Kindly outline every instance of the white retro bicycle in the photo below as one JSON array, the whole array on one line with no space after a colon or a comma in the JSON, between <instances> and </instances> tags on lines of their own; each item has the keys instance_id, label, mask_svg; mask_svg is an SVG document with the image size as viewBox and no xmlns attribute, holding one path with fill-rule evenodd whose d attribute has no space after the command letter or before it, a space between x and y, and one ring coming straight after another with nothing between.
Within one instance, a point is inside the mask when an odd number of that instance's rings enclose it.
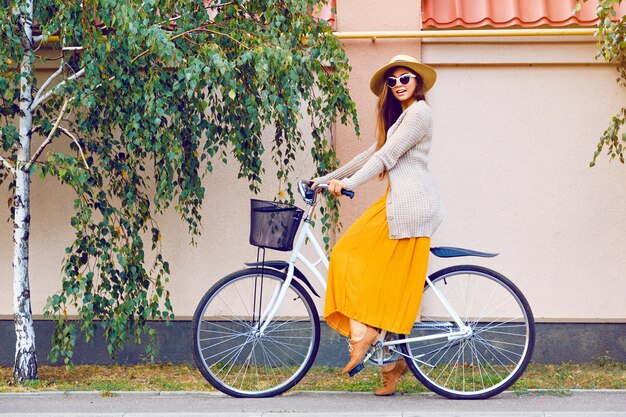
<instances>
[{"instance_id":1,"label":"white retro bicycle","mask_svg":"<svg viewBox=\"0 0 626 417\"><path fill-rule=\"evenodd\" d=\"M306 214L298 207L268 201L252 200L250 243L262 249L262 259L246 264L246 268L227 275L210 288L200 301L193 318L193 351L196 364L202 374L216 389L235 397L271 397L287 391L299 382L312 366L320 344L320 317L310 294L320 297L297 264L298 260L326 290L326 276L317 269L321 265L328 269L329 259L309 228L317 200L317 190L310 190L305 182L299 181L297 190L308 207ZM535 339L534 319L530 306L521 291L507 278L495 271L475 265L458 265L442 269L427 277L419 313L410 334L384 334L351 374L361 371L365 362L380 366L395 361L402 355L414 376L430 390L448 398L459 399L484 399L498 394L510 387L523 373L531 358ZM439 257L481 256L490 257L497 255L465 249L449 247L433 247L431 253ZM292 252L288 261L265 261L265 248ZM319 258L314 263L301 252L305 244L310 244ZM347 195L354 196L352 192L344 190ZM298 230L304 214L303 226Z\"/></svg>"}]
</instances>

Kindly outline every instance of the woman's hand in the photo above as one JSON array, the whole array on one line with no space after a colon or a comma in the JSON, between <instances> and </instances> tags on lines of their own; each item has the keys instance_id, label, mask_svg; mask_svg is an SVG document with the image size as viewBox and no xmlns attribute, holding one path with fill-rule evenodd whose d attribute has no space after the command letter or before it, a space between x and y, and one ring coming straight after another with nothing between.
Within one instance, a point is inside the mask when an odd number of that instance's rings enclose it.
<instances>
[{"instance_id":1,"label":"woman's hand","mask_svg":"<svg viewBox=\"0 0 626 417\"><path fill-rule=\"evenodd\" d=\"M315 190L315 188L319 185L318 181L312 180L311 180L308 186L309 189L311 190ZM323 190L324 189L317 189L317 194L321 194Z\"/></svg>"},{"instance_id":2,"label":"woman's hand","mask_svg":"<svg viewBox=\"0 0 626 417\"><path fill-rule=\"evenodd\" d=\"M335 197L339 197L341 194L342 190L347 188L345 183L343 181L334 179L328 183L329 187L328 189Z\"/></svg>"}]
</instances>

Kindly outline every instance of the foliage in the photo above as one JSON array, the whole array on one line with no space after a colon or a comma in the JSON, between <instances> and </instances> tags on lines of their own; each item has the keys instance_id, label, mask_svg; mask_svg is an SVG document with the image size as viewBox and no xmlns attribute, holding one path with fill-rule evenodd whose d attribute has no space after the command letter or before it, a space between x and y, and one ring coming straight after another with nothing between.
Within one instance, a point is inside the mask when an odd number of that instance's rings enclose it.
<instances>
[{"instance_id":1,"label":"foliage","mask_svg":"<svg viewBox=\"0 0 626 417\"><path fill-rule=\"evenodd\" d=\"M623 0L600 0L598 4L597 13L599 20L597 34L601 48L596 57L602 57L605 61L616 64L619 75L617 81L619 85L626 86L626 16L616 19L615 5L619 4ZM607 128L600 139L590 166L594 166L598 157L602 152L605 146L608 148L606 153L611 159L618 158L620 162L624 164L624 143L626 143L626 132L620 132L626 120L626 107L623 107L611 120ZM576 10L580 10L581 5L579 1Z\"/></svg>"},{"instance_id":2,"label":"foliage","mask_svg":"<svg viewBox=\"0 0 626 417\"><path fill-rule=\"evenodd\" d=\"M248 180L251 191L258 191L264 175L261 156L269 150L278 169L277 177L284 184L293 170L297 150L304 150L305 143L297 124L304 110L312 122L312 153L320 175L335 167L337 162L327 137L333 122L353 123L358 134L355 107L347 91L348 61L338 40L333 36L329 24L312 16L319 0L231 0L205 1L133 0L35 1L35 21L39 23L44 42L29 45L23 41L18 11L24 2L1 0L0 7L0 127L3 158L15 166L18 137L15 121L19 116L19 65L29 48L44 48L51 34L62 40L54 46L61 57L62 72L40 97L47 97L35 110L32 133L71 145L71 152L50 148L29 168L43 177L53 177L75 190L74 214L70 220L76 236L66 251L61 290L49 299L46 314L56 320L51 357L70 363L79 325L88 340L93 338L100 322L112 356L130 340L155 337L146 320L174 318L166 285L170 269L160 252L161 234L155 216L172 206L186 223L192 236L200 233L200 208L206 193L201 181L216 161L234 160L239 165L239 177ZM275 131L270 150L262 140L262 132L269 127ZM10 186L12 177L5 165L0 165L0 182ZM324 213L326 222L337 219L332 200ZM69 321L68 310L78 312L79 324ZM155 355L149 343L147 356ZM77 52L67 47L83 47ZM34 66L42 58L32 58ZM164 16L178 16L170 21Z\"/></svg>"}]
</instances>

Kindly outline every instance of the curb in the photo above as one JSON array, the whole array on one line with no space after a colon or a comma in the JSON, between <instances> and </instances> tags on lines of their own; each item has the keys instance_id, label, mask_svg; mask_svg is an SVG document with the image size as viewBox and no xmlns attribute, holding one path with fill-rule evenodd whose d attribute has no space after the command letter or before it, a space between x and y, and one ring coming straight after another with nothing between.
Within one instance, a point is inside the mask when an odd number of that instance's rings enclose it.
<instances>
[{"instance_id":1,"label":"curb","mask_svg":"<svg viewBox=\"0 0 626 417\"><path fill-rule=\"evenodd\" d=\"M95 395L100 396L106 395L119 396L161 396L165 397L196 396L234 398L220 392L210 391L108 391L44 391L22 392L0 392L0 397L25 397L48 396L91 396ZM550 394L560 395L570 393L589 393L622 394L626 393L626 389L531 389L520 391L506 391L496 396L510 395L543 394L549 395ZM372 395L370 391L365 392L361 391L354 392L350 391L323 391L301 390L291 390L278 397L287 397L297 395L327 395L332 396L355 395ZM420 393L400 393L395 395L404 396L437 396L437 394L430 392L422 392Z\"/></svg>"}]
</instances>

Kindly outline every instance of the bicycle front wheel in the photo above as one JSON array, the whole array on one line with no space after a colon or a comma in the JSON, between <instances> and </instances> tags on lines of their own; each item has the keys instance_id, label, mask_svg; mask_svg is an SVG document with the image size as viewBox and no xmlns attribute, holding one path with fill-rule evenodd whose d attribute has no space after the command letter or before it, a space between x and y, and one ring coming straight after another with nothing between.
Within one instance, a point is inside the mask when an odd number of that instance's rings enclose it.
<instances>
[{"instance_id":1,"label":"bicycle front wheel","mask_svg":"<svg viewBox=\"0 0 626 417\"><path fill-rule=\"evenodd\" d=\"M270 323L262 333L260 329L270 308L275 304L276 296L285 283L285 273L270 269L251 268L235 272L216 283L203 297L196 310L193 320L193 341L195 362L202 375L218 390L235 397L271 397L285 392L301 380L313 363L319 346L320 326L317 310L309 295L298 282L292 281L283 300Z\"/></svg>"},{"instance_id":2,"label":"bicycle front wheel","mask_svg":"<svg viewBox=\"0 0 626 417\"><path fill-rule=\"evenodd\" d=\"M484 399L498 394L510 387L522 374L530 361L534 347L535 331L533 314L523 294L511 281L497 272L478 266L454 266L434 273L430 278L432 285L427 285L424 291L418 319L409 336L401 335L400 339L426 337L421 340L409 341L400 348L407 357L407 364L415 376L430 390L448 398L457 399ZM460 336L460 328L436 292L440 292L470 331Z\"/></svg>"}]
</instances>

